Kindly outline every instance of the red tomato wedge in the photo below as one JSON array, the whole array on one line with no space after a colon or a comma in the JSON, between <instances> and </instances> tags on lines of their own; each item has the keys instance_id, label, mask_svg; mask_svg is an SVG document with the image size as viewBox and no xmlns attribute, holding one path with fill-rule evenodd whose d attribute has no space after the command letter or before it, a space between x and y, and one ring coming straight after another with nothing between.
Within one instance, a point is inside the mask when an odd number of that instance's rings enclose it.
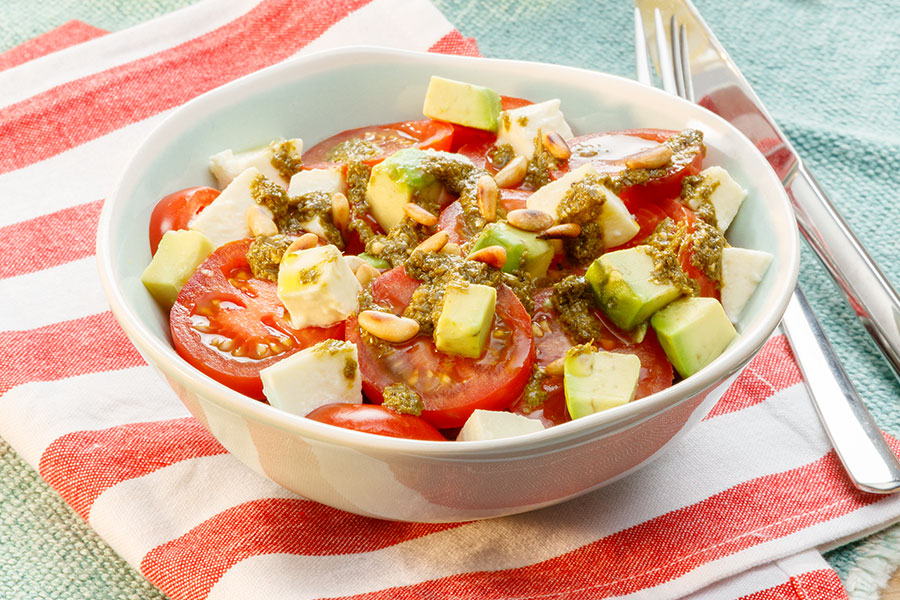
<instances>
[{"instance_id":1,"label":"red tomato wedge","mask_svg":"<svg viewBox=\"0 0 900 600\"><path fill-rule=\"evenodd\" d=\"M461 426L475 409L504 410L516 401L530 377L534 356L534 342L529 315L514 294L503 285L498 290L493 330L483 357L475 359L451 355L437 350L431 337L419 336L403 344L392 344L386 354L380 354L377 347L370 346L361 336L357 322L353 317L347 321L346 339L357 344L364 392L372 402L382 402L382 389L394 383L404 383L420 395L425 407L422 417L439 429ZM384 274L372 284L370 291L376 302L399 313L407 306L419 282L407 275L401 266Z\"/></svg>"},{"instance_id":2,"label":"red tomato wedge","mask_svg":"<svg viewBox=\"0 0 900 600\"><path fill-rule=\"evenodd\" d=\"M413 147L446 151L450 150L454 131L453 126L444 122L427 119L418 121L409 121L347 130L325 139L309 149L302 155L305 164L330 162L329 154L340 144L356 140L375 145L379 149L378 153L362 161L371 166L376 164L391 154L403 148Z\"/></svg>"},{"instance_id":3,"label":"red tomato wedge","mask_svg":"<svg viewBox=\"0 0 900 600\"><path fill-rule=\"evenodd\" d=\"M170 313L171 330L176 351L193 366L223 384L239 392L260 400L264 398L259 371L302 349L329 338L343 339L344 323L325 328L312 327L298 330L291 327L289 316L277 296L275 282L253 278L246 256L251 240L241 240L224 245L213 252L183 287Z\"/></svg>"},{"instance_id":4,"label":"red tomato wedge","mask_svg":"<svg viewBox=\"0 0 900 600\"><path fill-rule=\"evenodd\" d=\"M213 201L220 193L217 189L206 187L192 187L175 192L166 196L159 201L152 212L149 224L149 240L152 255L156 253L159 242L165 233L170 230L186 229L190 220Z\"/></svg>"},{"instance_id":5,"label":"red tomato wedge","mask_svg":"<svg viewBox=\"0 0 900 600\"><path fill-rule=\"evenodd\" d=\"M641 343L630 342L626 335L606 320L598 310L595 315L608 334L595 342L595 346L605 351L636 354L641 362L641 370L634 399L641 398L670 387L674 378L674 371L657 339L653 330L649 329ZM543 367L565 355L566 350L575 344L564 330L558 319L558 314L547 302L553 291L546 287L535 294L535 313L532 320L542 329L542 335L536 338L536 363ZM571 420L566 407L562 376L547 376L543 382L543 388L548 397L542 407L527 415L541 420L547 427ZM521 401L514 406L514 412L525 414Z\"/></svg>"},{"instance_id":6,"label":"red tomato wedge","mask_svg":"<svg viewBox=\"0 0 900 600\"><path fill-rule=\"evenodd\" d=\"M424 419L411 414L401 414L379 405L365 404L351 404L342 403L326 405L318 408L306 415L309 419L348 429L385 436L411 439L437 441L448 441L441 433Z\"/></svg>"}]
</instances>

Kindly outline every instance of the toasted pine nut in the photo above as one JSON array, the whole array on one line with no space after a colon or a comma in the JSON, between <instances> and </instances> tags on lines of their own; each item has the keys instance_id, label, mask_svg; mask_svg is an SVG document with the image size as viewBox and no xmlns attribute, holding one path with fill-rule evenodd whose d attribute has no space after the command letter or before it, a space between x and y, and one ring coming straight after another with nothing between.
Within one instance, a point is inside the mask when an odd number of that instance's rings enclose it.
<instances>
[{"instance_id":1,"label":"toasted pine nut","mask_svg":"<svg viewBox=\"0 0 900 600\"><path fill-rule=\"evenodd\" d=\"M505 264L507 256L506 249L501 246L496 245L483 248L469 255L466 259L485 263L496 268L502 268Z\"/></svg>"},{"instance_id":2,"label":"toasted pine nut","mask_svg":"<svg viewBox=\"0 0 900 600\"><path fill-rule=\"evenodd\" d=\"M414 252L422 251L423 252L438 252L446 245L449 240L449 235L446 231L442 230L437 232L419 244L414 250Z\"/></svg>"},{"instance_id":3,"label":"toasted pine nut","mask_svg":"<svg viewBox=\"0 0 900 600\"><path fill-rule=\"evenodd\" d=\"M331 210L332 222L339 230L345 230L349 222L350 212L350 206L347 198L342 192L336 192L331 197L332 203Z\"/></svg>"},{"instance_id":4,"label":"toasted pine nut","mask_svg":"<svg viewBox=\"0 0 900 600\"><path fill-rule=\"evenodd\" d=\"M372 254L378 256L383 252L385 248L385 244L381 241L374 241L369 249Z\"/></svg>"},{"instance_id":5,"label":"toasted pine nut","mask_svg":"<svg viewBox=\"0 0 900 600\"><path fill-rule=\"evenodd\" d=\"M364 260L355 255L344 255L343 258L346 264L350 267L351 271L355 274L359 268L363 264L369 264Z\"/></svg>"},{"instance_id":6,"label":"toasted pine nut","mask_svg":"<svg viewBox=\"0 0 900 600\"><path fill-rule=\"evenodd\" d=\"M317 235L312 233L305 233L293 241L287 249L285 253L296 252L313 248L318 245L318 241L319 239Z\"/></svg>"},{"instance_id":7,"label":"toasted pine nut","mask_svg":"<svg viewBox=\"0 0 900 600\"><path fill-rule=\"evenodd\" d=\"M668 163L672 156L672 150L663 144L654 147L637 153L625 158L625 167L635 169L653 169L661 167Z\"/></svg>"},{"instance_id":8,"label":"toasted pine nut","mask_svg":"<svg viewBox=\"0 0 900 600\"><path fill-rule=\"evenodd\" d=\"M370 264L364 261L355 271L355 275L360 284L364 289L375 279L380 276L380 271Z\"/></svg>"},{"instance_id":9,"label":"toasted pine nut","mask_svg":"<svg viewBox=\"0 0 900 600\"><path fill-rule=\"evenodd\" d=\"M359 325L373 336L389 342L400 343L411 339L419 332L419 324L415 320L380 311L364 310L359 313L358 318Z\"/></svg>"},{"instance_id":10,"label":"toasted pine nut","mask_svg":"<svg viewBox=\"0 0 900 600\"><path fill-rule=\"evenodd\" d=\"M532 232L545 230L553 225L554 219L552 215L541 210L524 208L510 211L507 215L507 219L510 225L522 230Z\"/></svg>"},{"instance_id":11,"label":"toasted pine nut","mask_svg":"<svg viewBox=\"0 0 900 600\"><path fill-rule=\"evenodd\" d=\"M436 225L438 220L437 216L418 205L414 203L406 203L403 208L404 212L407 217L420 224L429 227Z\"/></svg>"},{"instance_id":12,"label":"toasted pine nut","mask_svg":"<svg viewBox=\"0 0 900 600\"><path fill-rule=\"evenodd\" d=\"M245 216L248 228L254 237L263 236L269 236L277 234L278 230L277 226L265 209L261 206L257 204L251 204L247 209Z\"/></svg>"},{"instance_id":13,"label":"toasted pine nut","mask_svg":"<svg viewBox=\"0 0 900 600\"><path fill-rule=\"evenodd\" d=\"M574 238L581 234L582 228L578 223L563 223L547 228L539 234L539 237L543 239L548 238Z\"/></svg>"},{"instance_id":14,"label":"toasted pine nut","mask_svg":"<svg viewBox=\"0 0 900 600\"><path fill-rule=\"evenodd\" d=\"M494 176L494 180L500 188L511 188L520 184L524 179L527 172L528 160L523 156L519 155L514 158L508 163Z\"/></svg>"},{"instance_id":15,"label":"toasted pine nut","mask_svg":"<svg viewBox=\"0 0 900 600\"><path fill-rule=\"evenodd\" d=\"M542 133L542 143L545 149L554 157L560 160L568 160L571 156L571 150L563 137L558 133L553 131Z\"/></svg>"},{"instance_id":16,"label":"toasted pine nut","mask_svg":"<svg viewBox=\"0 0 900 600\"><path fill-rule=\"evenodd\" d=\"M477 182L477 186L476 195L479 211L486 221L493 221L496 217L496 211L499 198L499 187L492 176L485 174L480 177Z\"/></svg>"},{"instance_id":17,"label":"toasted pine nut","mask_svg":"<svg viewBox=\"0 0 900 600\"><path fill-rule=\"evenodd\" d=\"M552 376L563 375L564 373L564 356L555 360L550 363L544 368L544 372L548 375Z\"/></svg>"},{"instance_id":18,"label":"toasted pine nut","mask_svg":"<svg viewBox=\"0 0 900 600\"><path fill-rule=\"evenodd\" d=\"M442 248L440 252L444 254L455 256L461 256L461 250L459 245L453 242L449 242Z\"/></svg>"}]
</instances>

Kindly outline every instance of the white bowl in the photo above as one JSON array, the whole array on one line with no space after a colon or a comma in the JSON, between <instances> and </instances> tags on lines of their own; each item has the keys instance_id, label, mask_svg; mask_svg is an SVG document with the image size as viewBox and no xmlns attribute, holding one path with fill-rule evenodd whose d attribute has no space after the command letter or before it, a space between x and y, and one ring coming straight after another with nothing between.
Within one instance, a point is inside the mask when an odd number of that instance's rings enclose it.
<instances>
[{"instance_id":1,"label":"white bowl","mask_svg":"<svg viewBox=\"0 0 900 600\"><path fill-rule=\"evenodd\" d=\"M554 65L429 54L371 48L347 48L297 58L235 81L189 102L166 119L137 150L103 209L99 225L97 254L102 282L115 316L144 358L161 372L187 407L229 451L255 470L303 496L353 513L397 520L440 522L486 518L522 512L568 500L620 478L659 454L674 437L706 414L717 394L709 394L750 360L778 324L797 280L799 242L793 214L781 184L755 147L728 123L700 107L626 79L590 71ZM225 148L247 149L280 137L302 137L308 146L338 131L365 125L421 118L421 107L429 77L434 74L489 86L503 94L538 100L561 98L563 111L577 134L640 127L702 129L708 149L706 164L721 164L750 194L727 236L733 245L770 251L776 258L741 318L738 338L716 361L695 375L651 397L528 435L484 442L444 443L390 438L341 429L286 413L233 391L200 373L180 358L171 345L167 318L140 283L140 274L150 259L146 230L152 208L161 197L177 189L213 183L207 169L207 157Z\"/></svg>"}]
</instances>

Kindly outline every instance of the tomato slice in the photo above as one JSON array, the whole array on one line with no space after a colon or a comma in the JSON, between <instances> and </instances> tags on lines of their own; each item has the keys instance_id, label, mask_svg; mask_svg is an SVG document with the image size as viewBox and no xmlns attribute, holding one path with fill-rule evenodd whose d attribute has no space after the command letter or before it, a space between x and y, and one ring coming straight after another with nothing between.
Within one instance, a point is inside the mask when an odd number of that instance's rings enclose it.
<instances>
[{"instance_id":1,"label":"tomato slice","mask_svg":"<svg viewBox=\"0 0 900 600\"><path fill-rule=\"evenodd\" d=\"M302 157L304 163L321 163L330 161L329 155L339 144L356 140L372 144L378 148L378 153L362 161L371 166L376 164L394 152L403 148L412 147L446 151L450 150L454 131L453 126L444 122L428 119L416 121L408 121L382 125L365 127L347 130L325 139L306 151Z\"/></svg>"},{"instance_id":2,"label":"tomato slice","mask_svg":"<svg viewBox=\"0 0 900 600\"><path fill-rule=\"evenodd\" d=\"M420 395L425 407L422 417L439 429L461 426L475 409L506 410L519 397L530 376L534 357L534 342L529 315L514 294L503 285L498 290L493 328L486 352L479 360L451 355L437 350L431 337L419 336L403 344L393 344L386 355L380 356L377 348L369 345L361 335L355 318L347 320L346 339L357 343L364 393L372 402L381 403L383 388L394 383L404 383ZM370 291L376 302L400 313L406 306L420 283L407 275L401 266L383 275L372 284Z\"/></svg>"},{"instance_id":3,"label":"tomato slice","mask_svg":"<svg viewBox=\"0 0 900 600\"><path fill-rule=\"evenodd\" d=\"M193 366L223 384L241 393L260 400L264 398L259 371L304 348L329 338L343 339L344 323L324 328L312 327L298 330L291 327L289 317L277 296L275 282L253 278L246 256L251 239L232 242L216 249L197 270L181 290L170 313L170 326L176 351Z\"/></svg>"},{"instance_id":4,"label":"tomato slice","mask_svg":"<svg viewBox=\"0 0 900 600\"><path fill-rule=\"evenodd\" d=\"M340 427L384 436L433 441L448 441L443 435L423 418L410 414L401 414L379 405L338 403L321 406L308 413L307 418Z\"/></svg>"},{"instance_id":5,"label":"tomato slice","mask_svg":"<svg viewBox=\"0 0 900 600\"><path fill-rule=\"evenodd\" d=\"M635 394L635 400L670 387L674 378L674 371L652 329L648 330L643 340L639 343L630 342L626 335L606 320L598 309L595 314L601 326L606 329L606 335L594 343L602 350L637 355L641 363L641 370ZM548 303L553 288L544 288L535 293L535 310L533 321L542 332L536 339L536 363L543 367L565 355L566 350L575 344L560 324L558 312ZM570 420L565 401L563 376L546 376L541 386L548 395L543 406L527 414L520 399L512 411L541 420L547 426L563 423Z\"/></svg>"},{"instance_id":6,"label":"tomato slice","mask_svg":"<svg viewBox=\"0 0 900 600\"><path fill-rule=\"evenodd\" d=\"M152 212L149 224L149 240L152 255L156 253L159 242L165 233L170 230L186 229L191 219L207 206L221 193L217 190L209 187L192 187L175 192L166 196L159 201Z\"/></svg>"}]
</instances>

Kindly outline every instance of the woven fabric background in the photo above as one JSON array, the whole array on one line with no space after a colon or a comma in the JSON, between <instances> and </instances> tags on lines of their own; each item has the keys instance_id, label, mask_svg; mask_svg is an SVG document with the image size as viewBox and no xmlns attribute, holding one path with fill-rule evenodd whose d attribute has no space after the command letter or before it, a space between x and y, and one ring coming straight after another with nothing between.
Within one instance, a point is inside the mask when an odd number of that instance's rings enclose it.
<instances>
[{"instance_id":1,"label":"woven fabric background","mask_svg":"<svg viewBox=\"0 0 900 600\"><path fill-rule=\"evenodd\" d=\"M805 158L818 179L895 286L900 286L900 238L895 227L900 221L900 102L900 67L894 58L900 53L900 15L893 0L868 1L864 10L850 0L771 0L719 2L696 0L697 7ZM4 442L0 454L0 598L164 598L115 555ZM634 74L631 2L575 0L517 2L513 0L433 0L464 35L475 37L484 56L535 60L581 66L630 77ZM852 313L811 252L804 250L800 280L847 368L881 428L900 436L900 388ZM13 0L0 5L0 52L73 19L112 32L192 3L188 0L93 0L41 3ZM856 562L858 543L828 553L827 558L843 577Z\"/></svg>"}]
</instances>

